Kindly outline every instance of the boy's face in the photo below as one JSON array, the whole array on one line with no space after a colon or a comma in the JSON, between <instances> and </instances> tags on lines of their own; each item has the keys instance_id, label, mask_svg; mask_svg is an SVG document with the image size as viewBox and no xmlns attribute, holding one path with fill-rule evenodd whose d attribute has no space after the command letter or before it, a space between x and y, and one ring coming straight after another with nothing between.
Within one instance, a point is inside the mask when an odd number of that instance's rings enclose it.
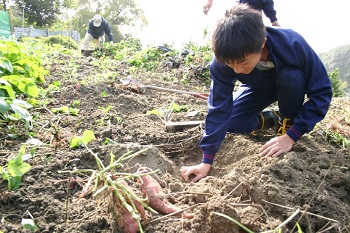
<instances>
[{"instance_id":1,"label":"boy's face","mask_svg":"<svg viewBox=\"0 0 350 233\"><path fill-rule=\"evenodd\" d=\"M248 74L252 72L252 71L260 60L261 58L262 53L258 53L256 54L252 54L246 55L245 59L241 61L232 61L228 63L224 63L228 66L236 72L234 73L241 74Z\"/></svg>"},{"instance_id":2,"label":"boy's face","mask_svg":"<svg viewBox=\"0 0 350 233\"><path fill-rule=\"evenodd\" d=\"M262 54L263 52L259 53L250 54L246 55L245 59L244 59L240 61L231 61L228 63L224 63L232 69L238 74L248 74L252 72L252 71L260 60L262 60ZM262 51L264 51L265 44L266 42L266 37L265 40L262 45ZM265 52L265 59L267 59L267 56Z\"/></svg>"}]
</instances>

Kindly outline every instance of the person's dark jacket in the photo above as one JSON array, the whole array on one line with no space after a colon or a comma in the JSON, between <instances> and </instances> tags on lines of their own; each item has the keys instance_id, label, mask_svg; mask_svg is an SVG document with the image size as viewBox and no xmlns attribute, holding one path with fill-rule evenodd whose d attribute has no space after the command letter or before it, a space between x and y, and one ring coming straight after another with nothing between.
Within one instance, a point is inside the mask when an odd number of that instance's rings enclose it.
<instances>
[{"instance_id":1,"label":"person's dark jacket","mask_svg":"<svg viewBox=\"0 0 350 233\"><path fill-rule=\"evenodd\" d=\"M327 72L321 60L302 36L290 29L285 29L274 27L267 27L267 39L266 46L269 51L268 60L274 62L277 73L282 66L294 67L301 70L305 75L306 88L305 93L308 98L299 111L299 113L294 119L294 123L287 133L289 137L296 141L304 134L312 130L316 124L324 118L328 110L332 96L332 86ZM203 151L203 157L202 162L212 164L215 155L219 149L227 131L231 113L233 110L233 99L232 95L236 81L250 80L249 76L260 75L259 71L256 67L250 74L236 74L233 69L224 64L218 62L214 57L210 65L210 72L212 80L208 102L208 112L205 123L205 130L200 146ZM254 83L249 85L254 89Z\"/></svg>"},{"instance_id":2,"label":"person's dark jacket","mask_svg":"<svg viewBox=\"0 0 350 233\"><path fill-rule=\"evenodd\" d=\"M105 32L109 39L109 41L113 41L113 35L111 31L111 28L106 20L102 17L102 21L100 26L99 27L95 27L93 23L93 19L91 20L90 20L89 24L88 33L92 35L94 39L98 39L99 37L104 35Z\"/></svg>"},{"instance_id":3,"label":"person's dark jacket","mask_svg":"<svg viewBox=\"0 0 350 233\"><path fill-rule=\"evenodd\" d=\"M260 11L263 11L267 18L268 17L272 23L276 21L277 21L276 12L274 8L274 4L273 0L239 0L239 3L245 3L249 5L253 8Z\"/></svg>"}]
</instances>

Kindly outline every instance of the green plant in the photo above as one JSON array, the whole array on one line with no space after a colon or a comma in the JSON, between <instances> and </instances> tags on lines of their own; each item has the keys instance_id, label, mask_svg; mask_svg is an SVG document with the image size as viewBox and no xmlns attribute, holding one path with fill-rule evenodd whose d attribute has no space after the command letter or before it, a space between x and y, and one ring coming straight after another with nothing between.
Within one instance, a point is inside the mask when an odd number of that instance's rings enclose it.
<instances>
[{"instance_id":1,"label":"green plant","mask_svg":"<svg viewBox=\"0 0 350 233\"><path fill-rule=\"evenodd\" d=\"M23 160L23 156L25 153L25 146L21 146L19 153L14 157L9 160L7 164L3 167L0 166L0 174L2 178L3 179L8 181L8 189L11 190L15 190L19 188L22 183L22 176L30 170L31 166L30 164L24 162Z\"/></svg>"},{"instance_id":2,"label":"green plant","mask_svg":"<svg viewBox=\"0 0 350 233\"><path fill-rule=\"evenodd\" d=\"M179 105L175 103L171 103L169 107L159 109L155 109L146 112L146 115L152 115L163 116L167 113L172 112L186 112L188 109L188 107L184 105Z\"/></svg>"},{"instance_id":3,"label":"green plant","mask_svg":"<svg viewBox=\"0 0 350 233\"><path fill-rule=\"evenodd\" d=\"M21 223L22 227L26 230L34 231L38 231L39 229L39 228L32 219L22 219Z\"/></svg>"},{"instance_id":4,"label":"green plant","mask_svg":"<svg viewBox=\"0 0 350 233\"><path fill-rule=\"evenodd\" d=\"M83 134L83 136L79 137L73 137L70 141L70 148L76 148L82 145L86 145L95 138L93 131L89 130L85 130Z\"/></svg>"},{"instance_id":5,"label":"green plant","mask_svg":"<svg viewBox=\"0 0 350 233\"><path fill-rule=\"evenodd\" d=\"M80 110L77 108L67 106L63 106L58 108L53 108L52 111L54 113L61 113L68 114L72 115L77 116Z\"/></svg>"},{"instance_id":6,"label":"green plant","mask_svg":"<svg viewBox=\"0 0 350 233\"><path fill-rule=\"evenodd\" d=\"M6 122L17 121L22 121L26 130L27 131L28 131L31 125L32 120L33 116L29 113L27 109L31 109L32 105L25 101L13 98L0 97L0 119L2 119Z\"/></svg>"},{"instance_id":7,"label":"green plant","mask_svg":"<svg viewBox=\"0 0 350 233\"><path fill-rule=\"evenodd\" d=\"M333 71L328 73L329 76L331 81L332 87L332 92L333 97L341 97L345 96L345 90L347 86L347 82L343 82L340 78L339 73L339 68L338 68L334 70Z\"/></svg>"},{"instance_id":8,"label":"green plant","mask_svg":"<svg viewBox=\"0 0 350 233\"><path fill-rule=\"evenodd\" d=\"M68 49L77 49L78 47L78 45L76 41L74 41L71 37L60 35L56 35L58 36L51 36L47 37L45 42L49 44L49 45L58 44L59 44Z\"/></svg>"},{"instance_id":9,"label":"green plant","mask_svg":"<svg viewBox=\"0 0 350 233\"><path fill-rule=\"evenodd\" d=\"M149 71L153 70L158 67L159 64L163 57L161 52L156 48L147 48L136 52L133 57L130 58L126 61L131 65Z\"/></svg>"},{"instance_id":10,"label":"green plant","mask_svg":"<svg viewBox=\"0 0 350 233\"><path fill-rule=\"evenodd\" d=\"M344 148L350 148L350 140L341 134L336 131L329 130L325 130L325 132L327 139L329 142L337 145L341 145Z\"/></svg>"},{"instance_id":11,"label":"green plant","mask_svg":"<svg viewBox=\"0 0 350 233\"><path fill-rule=\"evenodd\" d=\"M58 173L63 173L76 174L90 172L91 175L83 189L83 194L86 195L91 192L93 198L105 198L105 202L109 203L108 209L113 212L114 212L116 220L119 226L125 230L135 228L132 232L136 232L136 228L138 228L139 232L144 233L141 224L141 219L146 220L146 216L145 209L147 209L153 213L158 213L150 207L149 207L145 199L140 198L127 184L126 179L140 177L141 174L135 174L120 172L116 172L115 169L124 167L122 162L127 161L139 155L148 150L148 148L139 151L135 153L131 152L127 152L118 158L112 153L110 153L110 162L108 166L104 165L101 160L88 146L88 145L95 137L93 132L89 130L85 130L82 137L73 137L70 144L71 148L83 145L94 157L98 167L98 171L92 169L88 169L69 171L61 171ZM141 175L147 175L158 171L158 170L149 172Z\"/></svg>"},{"instance_id":12,"label":"green plant","mask_svg":"<svg viewBox=\"0 0 350 233\"><path fill-rule=\"evenodd\" d=\"M17 99L19 96L33 98L30 102L34 103L37 101L33 100L39 96L39 89L36 83L45 83L44 75L48 73L42 66L40 57L33 51L28 49L23 45L15 41L8 41L0 40L0 118L7 122L12 121L24 121L26 130L28 131L32 118L31 114L26 110L33 106L26 101Z\"/></svg>"}]
</instances>

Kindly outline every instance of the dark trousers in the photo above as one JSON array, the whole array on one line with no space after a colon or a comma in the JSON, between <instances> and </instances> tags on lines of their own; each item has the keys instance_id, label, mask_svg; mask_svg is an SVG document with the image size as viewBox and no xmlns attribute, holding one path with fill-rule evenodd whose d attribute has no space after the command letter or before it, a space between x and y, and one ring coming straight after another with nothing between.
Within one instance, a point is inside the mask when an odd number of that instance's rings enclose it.
<instances>
[{"instance_id":1,"label":"dark trousers","mask_svg":"<svg viewBox=\"0 0 350 233\"><path fill-rule=\"evenodd\" d=\"M258 120L257 116L266 108L270 106L274 102L278 101L279 110L281 115L288 118L293 118L298 115L300 109L304 102L306 87L307 83L306 82L305 75L298 69L291 67L282 67L277 73L274 68L273 70L264 72L256 71L258 75L245 80L241 79L239 80L243 83L233 96L233 110L231 114L231 121L228 128L228 132L249 133L255 130L258 124Z\"/></svg>"}]
</instances>

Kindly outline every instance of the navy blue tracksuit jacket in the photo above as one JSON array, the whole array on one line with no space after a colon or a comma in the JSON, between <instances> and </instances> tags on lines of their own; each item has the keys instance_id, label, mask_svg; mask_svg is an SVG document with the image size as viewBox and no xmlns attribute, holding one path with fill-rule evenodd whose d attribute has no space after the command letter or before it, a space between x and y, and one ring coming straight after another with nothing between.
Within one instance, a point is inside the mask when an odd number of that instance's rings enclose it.
<instances>
[{"instance_id":1,"label":"navy blue tracksuit jacket","mask_svg":"<svg viewBox=\"0 0 350 233\"><path fill-rule=\"evenodd\" d=\"M275 22L277 19L276 15L276 11L274 8L274 4L273 0L239 0L239 3L245 3L249 5L253 8L260 11L263 11L267 18L268 17L270 19L271 23Z\"/></svg>"}]
</instances>

